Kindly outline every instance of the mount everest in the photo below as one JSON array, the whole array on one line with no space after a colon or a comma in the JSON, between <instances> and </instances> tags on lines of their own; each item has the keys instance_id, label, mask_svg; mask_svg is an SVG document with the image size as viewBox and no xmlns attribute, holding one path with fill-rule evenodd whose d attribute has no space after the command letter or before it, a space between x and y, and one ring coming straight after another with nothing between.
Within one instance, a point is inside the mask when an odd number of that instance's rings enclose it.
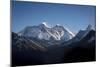
<instances>
[{"instance_id":1,"label":"mount everest","mask_svg":"<svg viewBox=\"0 0 100 67\"><path fill-rule=\"evenodd\" d=\"M37 26L28 26L19 32L18 35L26 37L32 37L40 39L48 40L52 40L50 39L55 40L65 40L66 41L71 39L75 36L71 31L66 28L62 27L64 26L57 25L53 27L49 27L44 21L43 23Z\"/></svg>"}]
</instances>

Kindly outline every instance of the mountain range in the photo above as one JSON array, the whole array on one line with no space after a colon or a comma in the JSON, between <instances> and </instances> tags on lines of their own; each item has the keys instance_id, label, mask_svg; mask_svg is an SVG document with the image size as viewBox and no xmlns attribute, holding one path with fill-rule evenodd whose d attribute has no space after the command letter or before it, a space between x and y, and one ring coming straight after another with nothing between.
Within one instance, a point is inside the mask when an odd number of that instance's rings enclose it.
<instances>
[{"instance_id":1,"label":"mountain range","mask_svg":"<svg viewBox=\"0 0 100 67\"><path fill-rule=\"evenodd\" d=\"M57 24L57 25L53 27L49 27L44 21L43 23L37 26L28 26L19 32L18 35L26 37L34 37L40 39L49 40L53 39L54 40L66 40L66 41L73 38L75 36L71 31L66 28L64 28L64 27Z\"/></svg>"},{"instance_id":2,"label":"mountain range","mask_svg":"<svg viewBox=\"0 0 100 67\"><path fill-rule=\"evenodd\" d=\"M62 26L57 24L57 25L53 27L49 27L45 22L37 26L28 26L26 27L22 30L17 33L13 32L12 33L12 64L16 66L21 65L28 65L32 64L30 65L45 64L61 63L68 62L74 62L91 61L95 61L95 41L96 39L95 30L91 28L93 27L90 25L88 25L86 29L82 30L79 31L76 35L71 32L70 30Z\"/></svg>"}]
</instances>

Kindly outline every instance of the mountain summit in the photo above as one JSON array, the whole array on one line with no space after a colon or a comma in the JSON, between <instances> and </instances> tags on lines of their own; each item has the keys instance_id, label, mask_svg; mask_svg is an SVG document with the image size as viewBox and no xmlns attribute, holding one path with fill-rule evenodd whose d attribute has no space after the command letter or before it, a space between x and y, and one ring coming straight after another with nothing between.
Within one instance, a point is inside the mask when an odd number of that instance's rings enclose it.
<instances>
[{"instance_id":1,"label":"mountain summit","mask_svg":"<svg viewBox=\"0 0 100 67\"><path fill-rule=\"evenodd\" d=\"M92 29L92 25L89 24L87 28L85 29L87 30L91 30Z\"/></svg>"},{"instance_id":2,"label":"mountain summit","mask_svg":"<svg viewBox=\"0 0 100 67\"><path fill-rule=\"evenodd\" d=\"M49 28L50 28L47 24L47 22L43 22L38 26L43 26Z\"/></svg>"},{"instance_id":3,"label":"mountain summit","mask_svg":"<svg viewBox=\"0 0 100 67\"><path fill-rule=\"evenodd\" d=\"M75 36L71 31L64 27L57 24L57 25L53 27L49 27L46 23L47 22L42 22L44 23L37 25L39 26L28 26L19 32L18 35L26 37L32 37L40 39L49 40L62 40L66 41L71 39Z\"/></svg>"}]
</instances>

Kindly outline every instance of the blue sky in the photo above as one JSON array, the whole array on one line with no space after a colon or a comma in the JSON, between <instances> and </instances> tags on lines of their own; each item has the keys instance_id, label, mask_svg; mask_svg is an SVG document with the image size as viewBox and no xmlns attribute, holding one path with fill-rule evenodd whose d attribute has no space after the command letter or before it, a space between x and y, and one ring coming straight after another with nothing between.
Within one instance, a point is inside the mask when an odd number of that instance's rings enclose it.
<instances>
[{"instance_id":1,"label":"blue sky","mask_svg":"<svg viewBox=\"0 0 100 67\"><path fill-rule=\"evenodd\" d=\"M31 2L27 2L17 1L13 1L12 6L12 31L14 32L18 32L20 31L27 26L32 26L37 25L45 21L46 23L47 21L47 24L51 26L51 25L54 26L57 24L63 25L64 26L70 30L74 33L76 33L81 29L85 29L89 24L93 25L94 28L95 26L96 18L95 20L96 14L96 9L95 11L96 7L94 6L89 6L83 5L85 6L79 5L73 5L65 4L67 5L63 4L53 4L47 3Z\"/></svg>"}]
</instances>

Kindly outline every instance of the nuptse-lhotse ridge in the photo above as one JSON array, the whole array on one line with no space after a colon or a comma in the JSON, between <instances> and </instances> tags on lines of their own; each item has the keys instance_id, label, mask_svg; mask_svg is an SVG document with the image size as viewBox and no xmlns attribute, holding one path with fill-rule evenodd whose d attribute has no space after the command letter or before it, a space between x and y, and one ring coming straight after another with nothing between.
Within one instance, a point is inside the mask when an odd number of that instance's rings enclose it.
<instances>
[{"instance_id":1,"label":"nuptse-lhotse ridge","mask_svg":"<svg viewBox=\"0 0 100 67\"><path fill-rule=\"evenodd\" d=\"M34 64L43 64L56 63L69 62L73 62L90 61L94 61L95 59L95 30L91 28L93 27L91 25L87 25L89 26L84 30L80 30L76 35L74 34L68 29L64 27L57 24L57 25L53 27L49 27L46 23L43 23L37 26L28 26L24 28L24 29L17 33L12 32L12 55L13 55L12 57L13 65L23 65L27 64L25 65Z\"/></svg>"}]
</instances>

